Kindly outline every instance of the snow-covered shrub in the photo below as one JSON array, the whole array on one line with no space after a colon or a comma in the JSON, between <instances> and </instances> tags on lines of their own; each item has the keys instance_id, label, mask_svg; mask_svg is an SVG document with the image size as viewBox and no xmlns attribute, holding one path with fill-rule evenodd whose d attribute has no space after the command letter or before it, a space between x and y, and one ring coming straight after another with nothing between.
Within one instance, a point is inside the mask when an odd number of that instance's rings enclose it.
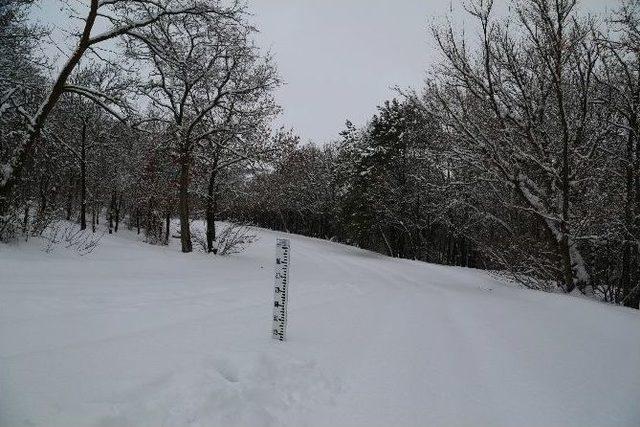
<instances>
[{"instance_id":1,"label":"snow-covered shrub","mask_svg":"<svg viewBox=\"0 0 640 427\"><path fill-rule=\"evenodd\" d=\"M248 246L257 240L257 236L250 227L250 225L245 223L234 223L230 222L222 225L218 233L214 242L214 249L213 253L221 256L236 254L243 252ZM192 238L197 247L203 252L207 252L207 246L206 233L202 230L197 228L192 230Z\"/></svg>"},{"instance_id":2,"label":"snow-covered shrub","mask_svg":"<svg viewBox=\"0 0 640 427\"><path fill-rule=\"evenodd\" d=\"M81 255L85 255L91 253L99 244L105 232L99 233L94 233L89 230L81 230L78 225L62 221L53 222L42 232L41 236L44 242L43 250L48 253L53 251L57 246L61 245L65 248L74 250Z\"/></svg>"},{"instance_id":3,"label":"snow-covered shrub","mask_svg":"<svg viewBox=\"0 0 640 427\"><path fill-rule=\"evenodd\" d=\"M229 255L243 252L247 246L251 244L257 240L257 236L247 223L226 223L220 232L216 241L217 245L217 254L222 255Z\"/></svg>"},{"instance_id":4,"label":"snow-covered shrub","mask_svg":"<svg viewBox=\"0 0 640 427\"><path fill-rule=\"evenodd\" d=\"M207 252L207 248L206 233L202 230L198 228L191 228L191 237L194 244L201 252Z\"/></svg>"}]
</instances>

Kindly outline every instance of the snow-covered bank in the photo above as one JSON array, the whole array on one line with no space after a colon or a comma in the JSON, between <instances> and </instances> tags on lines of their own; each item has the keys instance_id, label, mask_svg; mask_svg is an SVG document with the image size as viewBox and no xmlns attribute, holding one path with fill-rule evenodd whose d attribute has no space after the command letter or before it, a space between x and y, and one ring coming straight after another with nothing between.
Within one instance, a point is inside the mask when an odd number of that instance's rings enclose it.
<instances>
[{"instance_id":1,"label":"snow-covered bank","mask_svg":"<svg viewBox=\"0 0 640 427\"><path fill-rule=\"evenodd\" d=\"M273 342L270 337L274 242L278 233L259 229L260 240L241 255L225 258L179 254L177 246L166 248L147 245L128 232L105 236L97 249L84 257L62 249L46 255L35 242L14 246L0 245L0 426L302 426L640 426L640 315L637 311L581 299L507 287L479 271L393 259L346 246L293 235L288 343Z\"/></svg>"}]
</instances>

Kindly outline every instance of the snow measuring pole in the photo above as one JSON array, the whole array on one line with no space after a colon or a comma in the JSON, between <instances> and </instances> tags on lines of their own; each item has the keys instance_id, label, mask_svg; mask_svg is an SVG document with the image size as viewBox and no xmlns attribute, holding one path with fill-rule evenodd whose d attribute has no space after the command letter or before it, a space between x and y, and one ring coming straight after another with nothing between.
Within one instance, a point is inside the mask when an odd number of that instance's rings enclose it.
<instances>
[{"instance_id":1,"label":"snow measuring pole","mask_svg":"<svg viewBox=\"0 0 640 427\"><path fill-rule=\"evenodd\" d=\"M287 306L290 257L290 243L288 239L276 239L276 255L274 297L273 317L272 336L273 338L284 342L286 334Z\"/></svg>"}]
</instances>

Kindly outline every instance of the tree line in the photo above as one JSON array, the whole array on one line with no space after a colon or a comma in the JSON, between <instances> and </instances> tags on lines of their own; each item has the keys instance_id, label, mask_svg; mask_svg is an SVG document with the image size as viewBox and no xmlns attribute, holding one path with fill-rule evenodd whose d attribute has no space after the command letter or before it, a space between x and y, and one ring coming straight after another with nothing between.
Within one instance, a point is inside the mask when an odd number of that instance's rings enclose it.
<instances>
[{"instance_id":1,"label":"tree line","mask_svg":"<svg viewBox=\"0 0 640 427\"><path fill-rule=\"evenodd\" d=\"M0 1L0 221L0 236L3 240L40 233L53 220L62 217L79 221L81 229L95 229L103 215L110 232L117 232L121 221L146 233L150 242L167 243L171 233L169 223L173 215L180 217L180 236L182 252L192 252L193 246L189 224L195 210L207 212L207 250L215 252L215 222L220 187L227 174L263 168L284 139L271 130L270 121L279 111L271 93L281 82L271 56L260 49L255 40L256 29L248 20L248 12L242 3L207 0L91 0L86 4L63 0L56 2L72 23L82 22L79 32L67 34L70 41L64 63L59 64L50 53L57 45L45 42L49 29L30 19L34 0L4 0Z\"/></svg>"},{"instance_id":2,"label":"tree line","mask_svg":"<svg viewBox=\"0 0 640 427\"><path fill-rule=\"evenodd\" d=\"M420 89L399 91L361 128L348 121L338 140L319 145L303 144L293 131L271 129L271 121L279 111L272 92L281 82L272 58L255 44L255 31L242 4L204 0L90 0L87 7L60 0L66 11L83 23L64 64L56 64L39 50L47 30L29 20L31 0L0 0L0 237L5 240L38 233L57 217L77 221L82 229L94 230L104 220L110 232L117 232L123 221L153 243L166 244L171 237L170 220L177 215L182 252L193 251L191 219L206 220L206 251L217 251L215 220L228 219L352 244L396 257L499 271L532 288L553 291L576 292L638 309L640 299L640 1L624 0L604 16L587 16L576 0L514 0L505 15L489 0L465 2L468 27L462 31L448 20L431 28L441 56Z\"/></svg>"},{"instance_id":3,"label":"tree line","mask_svg":"<svg viewBox=\"0 0 640 427\"><path fill-rule=\"evenodd\" d=\"M507 16L498 15L491 0L468 2L466 8L476 31L459 31L450 23L434 26L431 34L439 47L441 60L428 73L425 85L420 90L400 91L396 99L384 103L366 125L359 129L348 122L338 141L324 146L301 146L281 157L274 168L249 182L232 211L261 225L346 242L394 256L508 272L510 277L534 289L582 293L611 302L637 308L640 302L639 240L640 236L640 1L624 1L608 16L592 17L582 13L576 0L533 0L513 3Z\"/></svg>"}]
</instances>

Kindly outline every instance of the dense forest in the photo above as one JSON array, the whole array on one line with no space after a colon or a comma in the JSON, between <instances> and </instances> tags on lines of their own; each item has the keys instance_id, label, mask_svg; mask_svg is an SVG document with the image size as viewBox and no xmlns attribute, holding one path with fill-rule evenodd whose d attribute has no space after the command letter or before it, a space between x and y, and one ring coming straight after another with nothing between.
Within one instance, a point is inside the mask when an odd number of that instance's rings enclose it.
<instances>
[{"instance_id":1,"label":"dense forest","mask_svg":"<svg viewBox=\"0 0 640 427\"><path fill-rule=\"evenodd\" d=\"M44 54L48 29L32 19L33 0L0 0L0 236L4 242L41 234L54 220L74 220L89 234L104 220L111 234L123 226L137 230L150 244L166 244L173 236L180 239L182 252L191 252L199 238L205 251L217 253L216 219L247 223L347 243L393 256L497 271L533 289L582 293L613 303L639 308L640 295L640 1L623 0L606 16L587 16L576 0L533 0L513 2L506 15L496 13L492 0L467 1L466 10L474 30L461 31L447 20L424 33L438 44L440 55L419 89L399 89L363 127L347 122L338 140L316 144L304 143L294 130L271 128L279 109L273 91L282 83L272 57L257 45L255 29L243 4L197 0L91 0L86 8L69 1L65 9L83 24L68 61L60 65ZM207 236L191 236L190 222L204 219ZM180 219L179 234L168 227L173 216Z\"/></svg>"}]
</instances>

